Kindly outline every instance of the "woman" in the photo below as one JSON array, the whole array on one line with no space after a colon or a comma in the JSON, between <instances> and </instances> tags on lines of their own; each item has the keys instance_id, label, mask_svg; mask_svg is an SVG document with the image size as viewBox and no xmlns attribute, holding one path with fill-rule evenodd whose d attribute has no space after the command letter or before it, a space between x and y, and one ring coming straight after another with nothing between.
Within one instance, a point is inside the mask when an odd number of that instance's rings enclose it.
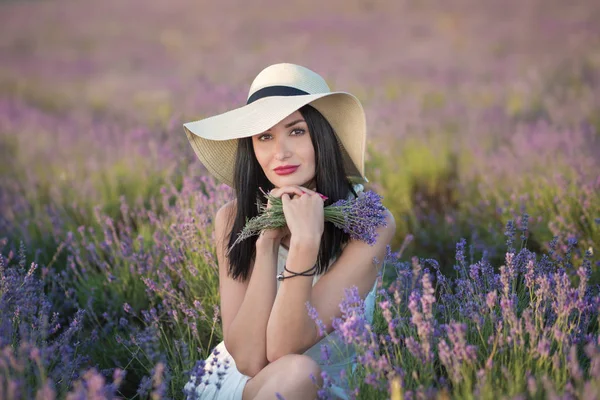
<instances>
[{"instance_id":1,"label":"woman","mask_svg":"<svg viewBox=\"0 0 600 400\"><path fill-rule=\"evenodd\" d=\"M356 286L365 301L367 316L371 319L379 265L373 260L382 260L395 231L394 217L386 210L386 226L378 229L378 239L374 245L350 239L348 235L324 220L323 207L338 200L356 196L364 181L364 157L366 134L364 110L357 98L346 92L331 92L322 77L307 68L292 64L274 64L265 69L253 80L246 106L213 117L184 124L185 132L196 154L211 174L235 189L236 198L218 210L215 220L215 232L220 281L221 312L224 341L219 344L202 369L193 373L185 389L190 398L257 399L282 397L288 400L316 398L322 370L334 379L333 393L344 399L344 382L338 373L352 363L352 350L333 332L332 319L341 316L339 305L344 297L344 289ZM261 189L281 198L287 227L279 229L267 230L230 248L247 219L258 214L257 202L265 202ZM322 337L316 324L307 311L307 302L314 308L325 326L326 336ZM333 355L326 362L320 355L324 343Z\"/></svg>"}]
</instances>

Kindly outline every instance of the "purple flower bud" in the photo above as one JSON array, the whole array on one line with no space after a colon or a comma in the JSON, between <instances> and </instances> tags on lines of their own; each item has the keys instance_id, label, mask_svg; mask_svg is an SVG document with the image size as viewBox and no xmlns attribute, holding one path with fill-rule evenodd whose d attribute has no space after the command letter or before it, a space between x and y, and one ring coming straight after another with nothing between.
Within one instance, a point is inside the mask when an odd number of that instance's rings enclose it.
<instances>
[{"instance_id":1,"label":"purple flower bud","mask_svg":"<svg viewBox=\"0 0 600 400\"><path fill-rule=\"evenodd\" d=\"M486 303L491 312L495 308L497 300L497 293L494 289L494 291L489 292L486 297Z\"/></svg>"},{"instance_id":2,"label":"purple flower bud","mask_svg":"<svg viewBox=\"0 0 600 400\"><path fill-rule=\"evenodd\" d=\"M312 307L308 301L305 304L307 308L309 317L314 321L317 327L318 331L318 336L321 337L325 335L327 331L325 326L322 320L318 317L318 313L316 309L317 308Z\"/></svg>"},{"instance_id":3,"label":"purple flower bud","mask_svg":"<svg viewBox=\"0 0 600 400\"><path fill-rule=\"evenodd\" d=\"M330 360L331 356L330 350L328 345L321 345L320 348L321 360L327 364L330 364Z\"/></svg>"}]
</instances>

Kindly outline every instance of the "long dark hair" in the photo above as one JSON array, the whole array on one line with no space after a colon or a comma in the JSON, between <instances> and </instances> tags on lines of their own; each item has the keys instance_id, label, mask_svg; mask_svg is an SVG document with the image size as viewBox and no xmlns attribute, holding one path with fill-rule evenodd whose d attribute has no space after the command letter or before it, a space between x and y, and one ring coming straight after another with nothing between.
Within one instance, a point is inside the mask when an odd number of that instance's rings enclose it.
<instances>
[{"instance_id":1,"label":"long dark hair","mask_svg":"<svg viewBox=\"0 0 600 400\"><path fill-rule=\"evenodd\" d=\"M325 206L346 198L350 192L356 196L353 186L346 176L341 149L332 127L322 114L310 105L306 105L299 110L306 122L315 152L315 180L318 191L328 197ZM236 193L237 207L235 218L229 237L229 248L233 245L246 220L258 215L257 201L265 204L266 200L260 191L261 187L266 193L274 188L273 184L268 180L256 158L252 143L252 137L239 139L238 144L234 176L234 189ZM326 271L332 259L339 256L343 245L349 241L349 235L329 222L325 222L323 235L321 239L319 254L317 260L317 274L321 274ZM255 257L257 236L253 236L239 243L230 250L229 257L229 275L238 280L244 281L248 278L251 262Z\"/></svg>"}]
</instances>

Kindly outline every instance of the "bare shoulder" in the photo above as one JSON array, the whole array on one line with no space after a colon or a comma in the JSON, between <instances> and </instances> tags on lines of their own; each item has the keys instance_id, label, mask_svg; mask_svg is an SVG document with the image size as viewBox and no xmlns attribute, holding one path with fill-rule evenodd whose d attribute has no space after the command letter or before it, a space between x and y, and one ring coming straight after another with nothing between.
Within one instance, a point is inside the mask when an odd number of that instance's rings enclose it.
<instances>
[{"instance_id":1,"label":"bare shoulder","mask_svg":"<svg viewBox=\"0 0 600 400\"><path fill-rule=\"evenodd\" d=\"M396 226L395 219L393 215L389 209L385 208L385 214L384 212L386 224L385 226L380 228L382 232L380 233L385 233L386 236L391 240L391 239L394 235L396 230Z\"/></svg>"},{"instance_id":2,"label":"bare shoulder","mask_svg":"<svg viewBox=\"0 0 600 400\"><path fill-rule=\"evenodd\" d=\"M227 213L233 213L236 211L237 207L237 199L232 199L219 208L218 212L217 210L217 215Z\"/></svg>"},{"instance_id":3,"label":"bare shoulder","mask_svg":"<svg viewBox=\"0 0 600 400\"><path fill-rule=\"evenodd\" d=\"M229 231L234 220L237 209L237 203L235 198L220 207L216 214L215 219L215 229L217 233L224 234Z\"/></svg>"}]
</instances>

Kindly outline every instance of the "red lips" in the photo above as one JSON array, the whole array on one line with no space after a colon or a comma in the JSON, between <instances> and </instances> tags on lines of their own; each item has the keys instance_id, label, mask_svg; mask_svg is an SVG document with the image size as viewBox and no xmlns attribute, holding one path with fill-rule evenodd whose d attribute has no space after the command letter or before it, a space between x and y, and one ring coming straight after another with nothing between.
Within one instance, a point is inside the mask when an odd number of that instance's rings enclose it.
<instances>
[{"instance_id":1,"label":"red lips","mask_svg":"<svg viewBox=\"0 0 600 400\"><path fill-rule=\"evenodd\" d=\"M296 171L299 166L300 165L290 165L288 166L281 166L274 169L275 173L276 173L279 175L285 175L290 174Z\"/></svg>"}]
</instances>

